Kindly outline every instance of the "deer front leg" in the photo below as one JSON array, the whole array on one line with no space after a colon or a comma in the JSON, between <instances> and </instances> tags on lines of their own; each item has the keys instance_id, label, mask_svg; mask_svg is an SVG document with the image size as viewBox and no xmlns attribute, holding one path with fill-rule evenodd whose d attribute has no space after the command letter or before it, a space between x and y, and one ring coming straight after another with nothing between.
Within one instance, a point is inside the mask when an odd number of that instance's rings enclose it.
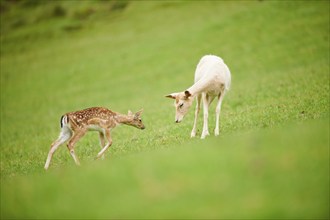
<instances>
[{"instance_id":1,"label":"deer front leg","mask_svg":"<svg viewBox=\"0 0 330 220\"><path fill-rule=\"evenodd\" d=\"M106 130L105 131L105 136L108 142L99 153L98 153L96 158L94 159L99 159L112 144L112 138L111 140L110 130L108 129Z\"/></svg>"},{"instance_id":2,"label":"deer front leg","mask_svg":"<svg viewBox=\"0 0 330 220\"><path fill-rule=\"evenodd\" d=\"M84 136L86 132L85 130L81 130L76 132L75 132L69 142L67 146L70 152L70 153L74 160L76 164L76 165L80 165L80 163L78 158L75 154L74 150L74 146L78 140Z\"/></svg>"},{"instance_id":3,"label":"deer front leg","mask_svg":"<svg viewBox=\"0 0 330 220\"><path fill-rule=\"evenodd\" d=\"M191 132L191 138L196 136L196 132L197 122L198 116L200 109L200 107L201 95L197 95L196 99L196 103L195 116L193 128Z\"/></svg>"},{"instance_id":4,"label":"deer front leg","mask_svg":"<svg viewBox=\"0 0 330 220\"><path fill-rule=\"evenodd\" d=\"M203 129L201 137L201 139L204 139L208 134L209 136L208 125L208 110L209 104L208 95L206 93L202 93L203 105L203 112L204 116Z\"/></svg>"},{"instance_id":5,"label":"deer front leg","mask_svg":"<svg viewBox=\"0 0 330 220\"><path fill-rule=\"evenodd\" d=\"M105 145L104 134L103 132L99 132L99 137L100 141L101 151L103 149ZM104 153L101 158L103 161L105 157L104 155Z\"/></svg>"}]
</instances>

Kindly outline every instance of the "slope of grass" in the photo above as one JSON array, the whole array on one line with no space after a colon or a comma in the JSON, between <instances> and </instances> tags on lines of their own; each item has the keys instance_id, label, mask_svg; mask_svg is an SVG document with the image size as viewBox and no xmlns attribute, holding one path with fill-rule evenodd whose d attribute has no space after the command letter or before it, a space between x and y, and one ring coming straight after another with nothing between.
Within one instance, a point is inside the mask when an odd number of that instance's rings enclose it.
<instances>
[{"instance_id":1,"label":"slope of grass","mask_svg":"<svg viewBox=\"0 0 330 220\"><path fill-rule=\"evenodd\" d=\"M212 137L204 141L197 140L172 150L163 150L129 156L124 158L114 158L76 168L57 169L49 173L16 178L14 185L12 180L2 181L2 217L27 218L130 218L238 218L277 218L318 219L327 217L329 204L328 198L329 192L328 165L329 127L327 121L317 120L302 124L286 125L285 129L281 128L230 135L221 139Z\"/></svg>"},{"instance_id":2,"label":"slope of grass","mask_svg":"<svg viewBox=\"0 0 330 220\"><path fill-rule=\"evenodd\" d=\"M329 153L329 1L305 1L189 2L129 2L121 6L114 6L114 2L85 1L80 5L72 1L43 3L28 7L16 6L1 14L1 217L58 218L63 217L114 218L118 217L215 218L324 218L329 216L328 162ZM196 64L203 54L217 54L225 60L232 72L232 89L225 98L221 118L221 137L211 137L204 141L189 138L193 115L192 110L180 125L174 125L174 110L171 100L165 100L164 95L184 89L191 85ZM147 129L142 131L123 126L113 130L113 145L107 153L107 160L103 162L92 161L99 149L97 133L90 133L77 144L76 151L84 166L76 169L64 145L54 156L49 173L42 170L51 142L58 136L60 116L66 112L92 106L105 106L115 111L124 112L144 108L143 118ZM58 17L53 15L56 6L66 12ZM210 132L215 128L213 110L210 115Z\"/></svg>"}]
</instances>

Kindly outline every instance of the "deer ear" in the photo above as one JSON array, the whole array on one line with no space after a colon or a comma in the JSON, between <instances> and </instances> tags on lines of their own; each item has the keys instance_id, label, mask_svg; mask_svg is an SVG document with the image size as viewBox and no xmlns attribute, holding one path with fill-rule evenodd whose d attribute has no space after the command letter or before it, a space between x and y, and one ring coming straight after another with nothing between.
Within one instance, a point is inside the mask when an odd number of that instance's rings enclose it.
<instances>
[{"instance_id":1,"label":"deer ear","mask_svg":"<svg viewBox=\"0 0 330 220\"><path fill-rule=\"evenodd\" d=\"M178 93L172 93L170 94L165 96L165 97L173 99L176 99L176 97Z\"/></svg>"},{"instance_id":2,"label":"deer ear","mask_svg":"<svg viewBox=\"0 0 330 220\"><path fill-rule=\"evenodd\" d=\"M135 113L135 117L140 117L143 111L143 109L139 110L139 111Z\"/></svg>"},{"instance_id":3,"label":"deer ear","mask_svg":"<svg viewBox=\"0 0 330 220\"><path fill-rule=\"evenodd\" d=\"M191 94L187 89L184 93L185 93L185 97L188 98L192 95Z\"/></svg>"}]
</instances>

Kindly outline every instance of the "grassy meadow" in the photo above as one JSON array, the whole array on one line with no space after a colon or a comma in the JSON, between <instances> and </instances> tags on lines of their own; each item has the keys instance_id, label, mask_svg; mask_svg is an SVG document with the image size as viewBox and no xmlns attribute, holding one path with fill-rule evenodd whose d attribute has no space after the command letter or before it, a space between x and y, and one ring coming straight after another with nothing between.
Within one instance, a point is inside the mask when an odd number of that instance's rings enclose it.
<instances>
[{"instance_id":1,"label":"grassy meadow","mask_svg":"<svg viewBox=\"0 0 330 220\"><path fill-rule=\"evenodd\" d=\"M66 218L89 219L151 218L240 219L329 219L329 5L329 1L71 1L13 1L1 0L1 196L1 219L57 219ZM193 83L195 67L204 54L214 54L223 58L232 72L232 86L223 103L220 120L220 137L214 137L215 103L211 107L209 122L210 136L203 140L189 137L193 122L193 108L180 125L175 123L173 101L164 97L168 93L182 91ZM43 169L50 145L59 135L61 114L93 106L103 106L122 113L144 109L142 116L146 129L140 130L122 125L112 131L113 143L104 160L93 160L100 149L97 133L90 132L76 144L75 152L83 165L76 167L65 145L58 149L47 172ZM198 125L200 137L202 128L201 113Z\"/></svg>"}]
</instances>

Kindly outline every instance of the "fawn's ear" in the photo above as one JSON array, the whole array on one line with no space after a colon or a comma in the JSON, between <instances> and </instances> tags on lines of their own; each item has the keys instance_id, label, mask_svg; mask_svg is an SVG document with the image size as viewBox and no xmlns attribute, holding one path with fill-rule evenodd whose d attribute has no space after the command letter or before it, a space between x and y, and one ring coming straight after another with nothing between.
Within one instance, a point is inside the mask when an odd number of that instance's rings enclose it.
<instances>
[{"instance_id":1,"label":"fawn's ear","mask_svg":"<svg viewBox=\"0 0 330 220\"><path fill-rule=\"evenodd\" d=\"M178 94L179 93L171 93L171 94L164 96L168 98L176 99L176 98Z\"/></svg>"},{"instance_id":2,"label":"fawn's ear","mask_svg":"<svg viewBox=\"0 0 330 220\"><path fill-rule=\"evenodd\" d=\"M132 116L133 114L129 109L128 112L128 116Z\"/></svg>"},{"instance_id":3,"label":"fawn's ear","mask_svg":"<svg viewBox=\"0 0 330 220\"><path fill-rule=\"evenodd\" d=\"M139 110L138 112L136 112L134 116L137 118L139 118L141 115L143 111L143 109Z\"/></svg>"}]
</instances>

